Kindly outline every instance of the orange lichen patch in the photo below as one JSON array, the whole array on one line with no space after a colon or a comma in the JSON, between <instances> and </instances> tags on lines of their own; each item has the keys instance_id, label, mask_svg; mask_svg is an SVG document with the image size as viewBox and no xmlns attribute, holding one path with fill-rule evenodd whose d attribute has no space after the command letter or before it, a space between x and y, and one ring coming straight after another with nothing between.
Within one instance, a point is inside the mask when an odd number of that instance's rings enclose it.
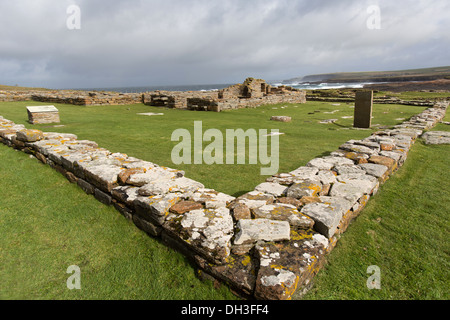
<instances>
[{"instance_id":1,"label":"orange lichen patch","mask_svg":"<svg viewBox=\"0 0 450 320\"><path fill-rule=\"evenodd\" d=\"M292 300L292 297L295 292L296 292L300 278L297 274L296 277L296 278L293 284L290 286L289 287L284 283L281 284L284 290L284 294L283 295L282 300Z\"/></svg>"},{"instance_id":2,"label":"orange lichen patch","mask_svg":"<svg viewBox=\"0 0 450 320\"><path fill-rule=\"evenodd\" d=\"M300 199L300 203L301 201L302 205L304 205L312 203L321 203L322 201L319 197L315 197L305 196Z\"/></svg>"},{"instance_id":3,"label":"orange lichen patch","mask_svg":"<svg viewBox=\"0 0 450 320\"><path fill-rule=\"evenodd\" d=\"M345 155L345 157L356 162L356 164L359 164L368 163L368 162L364 155L360 153L352 152L347 152Z\"/></svg>"},{"instance_id":4,"label":"orange lichen patch","mask_svg":"<svg viewBox=\"0 0 450 320\"><path fill-rule=\"evenodd\" d=\"M147 171L143 168L134 168L132 169L124 169L118 176L118 182L124 184L126 184L130 176L134 174L144 173Z\"/></svg>"},{"instance_id":5,"label":"orange lichen patch","mask_svg":"<svg viewBox=\"0 0 450 320\"><path fill-rule=\"evenodd\" d=\"M395 147L395 145L394 144L386 143L381 143L380 146L381 150L384 151L392 151Z\"/></svg>"}]
</instances>

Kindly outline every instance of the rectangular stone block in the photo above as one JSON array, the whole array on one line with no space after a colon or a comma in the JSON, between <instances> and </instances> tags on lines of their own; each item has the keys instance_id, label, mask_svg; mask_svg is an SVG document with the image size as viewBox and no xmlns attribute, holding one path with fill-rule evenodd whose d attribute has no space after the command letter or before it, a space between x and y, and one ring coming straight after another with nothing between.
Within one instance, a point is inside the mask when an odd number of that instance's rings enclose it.
<instances>
[{"instance_id":1,"label":"rectangular stone block","mask_svg":"<svg viewBox=\"0 0 450 320\"><path fill-rule=\"evenodd\" d=\"M56 107L52 106L28 106L27 109L29 122L32 124L41 124L56 123L60 123L59 111Z\"/></svg>"},{"instance_id":2,"label":"rectangular stone block","mask_svg":"<svg viewBox=\"0 0 450 320\"><path fill-rule=\"evenodd\" d=\"M372 120L373 98L373 91L363 91L356 93L355 103L354 120L354 128L370 128Z\"/></svg>"}]
</instances>

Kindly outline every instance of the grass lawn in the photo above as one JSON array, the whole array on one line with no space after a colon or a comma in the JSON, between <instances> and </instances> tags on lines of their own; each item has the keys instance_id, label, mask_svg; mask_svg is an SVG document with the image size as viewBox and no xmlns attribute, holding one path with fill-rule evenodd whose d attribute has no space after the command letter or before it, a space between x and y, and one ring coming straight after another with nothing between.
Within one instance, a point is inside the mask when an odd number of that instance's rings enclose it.
<instances>
[{"instance_id":1,"label":"grass lawn","mask_svg":"<svg viewBox=\"0 0 450 320\"><path fill-rule=\"evenodd\" d=\"M196 277L192 268L183 256L143 233L119 214L114 208L105 206L68 181L48 166L44 166L24 153L19 152L0 144L0 188L1 192L0 207L0 300L7 299L175 299L233 299L234 297L226 287L216 290L211 282L202 282ZM67 290L66 282L70 274L65 273L70 265L78 265L81 270L81 290Z\"/></svg>"},{"instance_id":2,"label":"grass lawn","mask_svg":"<svg viewBox=\"0 0 450 320\"><path fill-rule=\"evenodd\" d=\"M151 107L140 104L123 106L86 107L59 104L55 105L60 111L61 124L65 126L56 128L46 125L31 125L27 123L26 106L42 104L34 102L14 102L12 103L0 103L0 115L19 124L24 124L28 128L77 134L79 139L94 140L102 147L114 152L120 152L165 166L184 170L187 177L202 182L206 187L237 196L252 190L267 178L260 175L261 167L268 167L262 164L252 165L175 165L171 160L171 151L179 143L170 141L173 131L180 128L188 129L193 137L194 121L203 121L203 132L211 128L219 129L225 137L226 129L279 129L284 135L280 136L280 167L278 172L290 172L314 158L336 150L343 143L351 139L359 139L369 136L371 131L351 129L354 120L341 118L352 116L354 111L349 104L315 103L311 102L303 105L278 105L266 106L255 109L243 109L219 113L207 112L194 112ZM389 105L375 105L373 124L392 126L401 122L401 118L407 119L426 109L422 107ZM277 115L292 116L293 122L287 123L270 121L271 116ZM147 112L164 113L164 116L149 117L136 114ZM339 119L336 124L324 125L317 122L327 119ZM204 148L210 143L204 142ZM330 115L325 112L335 112Z\"/></svg>"},{"instance_id":3,"label":"grass lawn","mask_svg":"<svg viewBox=\"0 0 450 320\"><path fill-rule=\"evenodd\" d=\"M216 291L211 283L198 281L190 264L182 256L141 232L112 208L105 206L73 185L55 171L24 154L0 144L0 283L0 299L234 299L231 293L225 286ZM449 171L448 146L426 146L418 141L406 163L381 189L361 215L347 231L329 257L329 263L318 275L315 286L305 299L448 299L449 258L448 235L449 183L441 173ZM286 133L280 140L280 172L294 169L315 157L334 150L343 142L368 136L370 131L349 130L352 120L340 118L353 114L348 105L334 106L328 103L310 103L295 107L268 106L257 109L244 109L220 114L159 109L140 105L112 107L82 107L59 105L63 127L32 126L26 123L25 107L37 102L0 103L0 115L30 128L75 133L82 139L93 140L112 151L122 152L163 165L179 168L170 164L170 151L176 143L170 141L172 130L180 128L192 129L194 120L203 120L204 127L224 130L228 128L277 128ZM260 166L192 166L183 167L189 177L199 180L209 187L232 194L250 190L265 179L259 175ZM393 125L401 121L394 120L420 113L424 107L375 106L374 123ZM81 267L81 290L68 291L66 270L71 264ZM366 271L371 264L381 268L381 290L369 291L365 286L368 275ZM295 120L290 124L268 122L272 115L290 115ZM165 112L165 117L137 117L138 112ZM340 119L336 125L318 125L316 121L331 118ZM341 110L333 114L323 114L335 110ZM322 112L309 115L313 110Z\"/></svg>"},{"instance_id":4,"label":"grass lawn","mask_svg":"<svg viewBox=\"0 0 450 320\"><path fill-rule=\"evenodd\" d=\"M329 257L328 263L315 278L315 287L306 295L305 299L373 299L419 300L440 299L446 300L450 298L449 274L450 266L450 249L448 239L450 228L449 208L450 204L450 183L443 173L450 171L449 146L426 146L421 142L417 142L404 166L380 189L379 193L372 198L360 217L351 225ZM371 274L367 274L367 268L372 265L379 266L381 273L381 290L367 290L366 281Z\"/></svg>"}]
</instances>

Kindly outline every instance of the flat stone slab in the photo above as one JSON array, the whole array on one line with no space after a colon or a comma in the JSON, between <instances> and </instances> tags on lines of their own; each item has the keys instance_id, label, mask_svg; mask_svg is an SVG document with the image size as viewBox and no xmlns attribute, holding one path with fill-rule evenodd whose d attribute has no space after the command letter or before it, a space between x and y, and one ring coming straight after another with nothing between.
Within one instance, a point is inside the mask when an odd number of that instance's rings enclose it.
<instances>
[{"instance_id":1,"label":"flat stone slab","mask_svg":"<svg viewBox=\"0 0 450 320\"><path fill-rule=\"evenodd\" d=\"M273 196L278 197L285 195L288 188L285 186L281 185L277 183L271 183L267 182L259 185L255 188L255 191L257 191L273 195Z\"/></svg>"},{"instance_id":2,"label":"flat stone slab","mask_svg":"<svg viewBox=\"0 0 450 320\"><path fill-rule=\"evenodd\" d=\"M139 190L139 194L143 196L153 196L165 194L169 193L180 192L184 193L189 192L195 192L199 190L204 188L204 185L198 182L191 179L184 177L173 179L162 179L151 182L143 186Z\"/></svg>"},{"instance_id":3,"label":"flat stone slab","mask_svg":"<svg viewBox=\"0 0 450 320\"><path fill-rule=\"evenodd\" d=\"M297 288L305 288L310 282L319 269L321 264L322 258L325 254L329 243L327 239L319 234L307 231L301 234L298 239L292 239L287 243L278 244L268 243L256 245L256 255L259 260L259 267L255 290L255 298L262 300L285 300L290 299Z\"/></svg>"},{"instance_id":4,"label":"flat stone slab","mask_svg":"<svg viewBox=\"0 0 450 320\"><path fill-rule=\"evenodd\" d=\"M164 116L164 113L137 113L137 115L146 116Z\"/></svg>"},{"instance_id":5,"label":"flat stone slab","mask_svg":"<svg viewBox=\"0 0 450 320\"><path fill-rule=\"evenodd\" d=\"M288 116L272 116L271 119L272 121L285 122L285 123L293 121L292 120L292 118Z\"/></svg>"},{"instance_id":6,"label":"flat stone slab","mask_svg":"<svg viewBox=\"0 0 450 320\"><path fill-rule=\"evenodd\" d=\"M297 207L287 204L277 203L275 204L265 205L256 209L252 210L253 214L256 219L266 219L282 221L288 221L293 228L298 229L309 229L313 227L314 221L310 218L304 215L297 210Z\"/></svg>"},{"instance_id":7,"label":"flat stone slab","mask_svg":"<svg viewBox=\"0 0 450 320\"><path fill-rule=\"evenodd\" d=\"M321 170L330 170L339 165L352 165L355 163L351 160L343 157L330 156L326 156L328 157L316 158L308 162L307 166L309 167L313 167L317 168Z\"/></svg>"},{"instance_id":8,"label":"flat stone slab","mask_svg":"<svg viewBox=\"0 0 450 320\"><path fill-rule=\"evenodd\" d=\"M427 132L421 137L425 140L425 144L429 145L433 145L450 144L450 132L440 131L429 131L431 132Z\"/></svg>"},{"instance_id":9,"label":"flat stone slab","mask_svg":"<svg viewBox=\"0 0 450 320\"><path fill-rule=\"evenodd\" d=\"M370 195L374 189L377 185L377 180L359 179L348 179L340 182L335 183L332 187L330 192L330 196L335 197L339 197L344 198L354 204L365 194Z\"/></svg>"},{"instance_id":10,"label":"flat stone slab","mask_svg":"<svg viewBox=\"0 0 450 320\"><path fill-rule=\"evenodd\" d=\"M267 219L258 219L250 220L244 219L246 220L240 220L237 224L237 228L239 231L236 236L234 243L236 245L251 243L255 243L260 240L267 241L279 241L290 240L290 226L289 222L285 221L278 221Z\"/></svg>"},{"instance_id":11,"label":"flat stone slab","mask_svg":"<svg viewBox=\"0 0 450 320\"><path fill-rule=\"evenodd\" d=\"M374 176L378 178L382 178L388 170L388 167L382 165L370 163L366 163L368 164L360 164L359 166L366 171L367 174Z\"/></svg>"},{"instance_id":12,"label":"flat stone slab","mask_svg":"<svg viewBox=\"0 0 450 320\"><path fill-rule=\"evenodd\" d=\"M189 211L180 216L176 215L169 217L167 222L164 225L164 229L169 231L172 237L177 237L196 252L200 254L206 259L210 261L221 265L226 263L231 251L231 239L234 234L234 229L233 220L229 209L223 207L216 209L201 209Z\"/></svg>"},{"instance_id":13,"label":"flat stone slab","mask_svg":"<svg viewBox=\"0 0 450 320\"><path fill-rule=\"evenodd\" d=\"M58 109L55 108L57 107L51 106L29 106L28 108L27 106L28 119L31 124L39 124L58 123L60 122L59 113Z\"/></svg>"},{"instance_id":14,"label":"flat stone slab","mask_svg":"<svg viewBox=\"0 0 450 320\"><path fill-rule=\"evenodd\" d=\"M59 111L55 106L51 105L47 106L28 106L26 110L32 113L42 113L55 112L59 112Z\"/></svg>"},{"instance_id":15,"label":"flat stone slab","mask_svg":"<svg viewBox=\"0 0 450 320\"><path fill-rule=\"evenodd\" d=\"M323 235L328 238L331 238L336 232L339 224L342 218L352 207L353 203L343 198L339 197L320 197L321 203L312 203L305 205L300 212L312 218L315 222L315 230Z\"/></svg>"},{"instance_id":16,"label":"flat stone slab","mask_svg":"<svg viewBox=\"0 0 450 320\"><path fill-rule=\"evenodd\" d=\"M322 189L322 184L317 180L305 180L305 181L297 183L296 183L290 187L289 188L287 192L287 196L290 197L297 199L302 199L300 198L307 196L305 197L316 196Z\"/></svg>"},{"instance_id":17,"label":"flat stone slab","mask_svg":"<svg viewBox=\"0 0 450 320\"><path fill-rule=\"evenodd\" d=\"M25 129L17 132L17 140L25 142L36 142L41 140L44 139L44 136L42 131L38 130L29 129Z\"/></svg>"}]
</instances>

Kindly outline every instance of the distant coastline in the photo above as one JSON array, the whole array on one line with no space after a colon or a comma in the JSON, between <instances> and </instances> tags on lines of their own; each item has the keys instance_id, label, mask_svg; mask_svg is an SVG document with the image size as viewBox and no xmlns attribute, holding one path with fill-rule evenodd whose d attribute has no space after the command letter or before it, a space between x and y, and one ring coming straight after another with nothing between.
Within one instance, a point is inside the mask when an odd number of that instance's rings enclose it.
<instances>
[{"instance_id":1,"label":"distant coastline","mask_svg":"<svg viewBox=\"0 0 450 320\"><path fill-rule=\"evenodd\" d=\"M123 87L116 87L94 88L75 88L70 90L93 91L104 91L108 92L131 93L141 93L154 91L158 90L163 91L179 91L183 92L192 91L214 91L224 89L234 84L206 84L204 85L174 85L170 86L166 85L160 86L145 86Z\"/></svg>"}]
</instances>

